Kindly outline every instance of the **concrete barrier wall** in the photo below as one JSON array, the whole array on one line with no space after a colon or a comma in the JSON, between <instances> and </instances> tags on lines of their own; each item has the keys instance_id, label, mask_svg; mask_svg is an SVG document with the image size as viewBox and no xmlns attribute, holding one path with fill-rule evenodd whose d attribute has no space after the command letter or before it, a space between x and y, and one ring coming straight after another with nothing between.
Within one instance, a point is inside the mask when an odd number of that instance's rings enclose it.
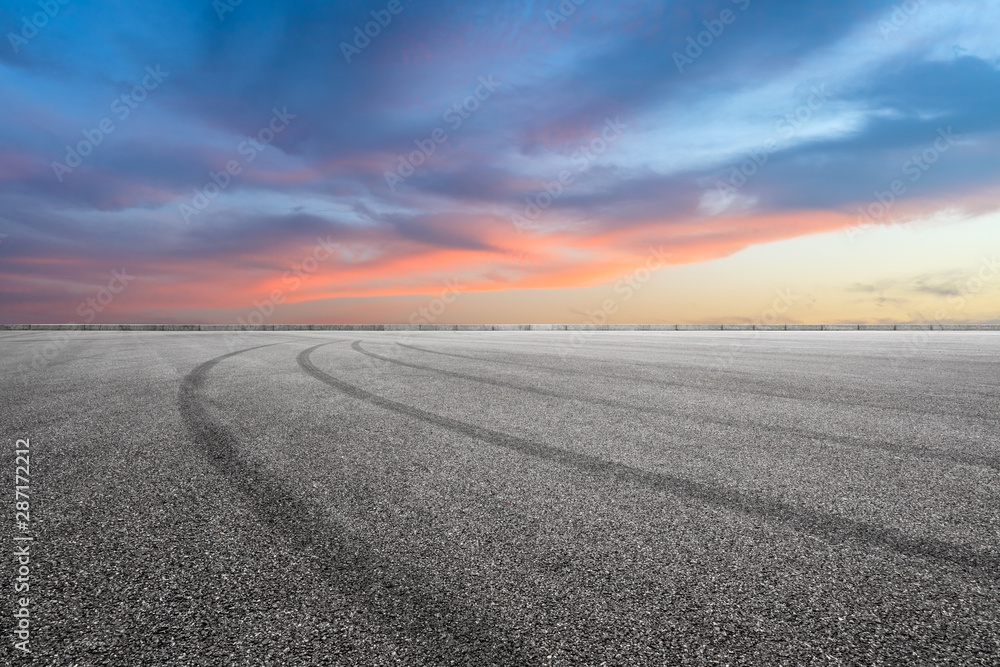
<instances>
[{"instance_id":1,"label":"concrete barrier wall","mask_svg":"<svg viewBox=\"0 0 1000 667\"><path fill-rule=\"evenodd\" d=\"M651 324L482 324L447 325L443 324L341 324L319 325L235 325L163 324L0 324L0 331L69 330L100 331L301 331L858 331L1000 331L1000 324L923 324L919 325L905 324L890 325L874 324L779 324L773 325L731 324L683 324L673 325Z\"/></svg>"}]
</instances>

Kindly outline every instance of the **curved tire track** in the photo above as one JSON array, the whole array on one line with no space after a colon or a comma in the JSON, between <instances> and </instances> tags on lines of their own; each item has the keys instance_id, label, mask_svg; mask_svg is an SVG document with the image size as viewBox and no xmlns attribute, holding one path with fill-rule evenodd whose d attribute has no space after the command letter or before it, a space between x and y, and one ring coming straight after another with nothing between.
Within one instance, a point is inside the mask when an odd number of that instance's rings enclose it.
<instances>
[{"instance_id":1,"label":"curved tire track","mask_svg":"<svg viewBox=\"0 0 1000 667\"><path fill-rule=\"evenodd\" d=\"M648 471L625 464L605 460L587 454L565 450L436 414L374 394L330 375L313 364L309 356L324 343L304 350L297 356L297 362L304 371L318 380L352 397L382 408L441 427L490 444L571 468L598 480L643 486L708 505L786 525L800 532L813 535L831 543L846 542L887 549L904 556L934 559L976 571L995 579L1000 573L1000 556L993 553L981 553L964 546L933 539L913 537L897 529L878 526L823 512L795 506L769 498L748 496L732 490L695 481L665 473Z\"/></svg>"},{"instance_id":2,"label":"curved tire track","mask_svg":"<svg viewBox=\"0 0 1000 667\"><path fill-rule=\"evenodd\" d=\"M581 374L571 369L539 364L532 364L501 360L485 359L468 355L437 351L397 342L399 346L422 352L472 360L476 361L512 365L535 369L545 369L575 375ZM628 380L656 386L672 387L684 389L695 389L717 393L722 390L714 387L675 381L646 379L607 373L589 372L592 376ZM800 396L784 394L772 391L763 391L756 389L751 392L743 392L769 397L811 403L823 402L846 406L872 408L870 404L841 400L825 399L821 401ZM957 416L954 412L927 410L916 410L902 406L877 406L879 409L921 416L928 414L947 417ZM979 413L958 415L972 419L983 420L992 423L993 415L987 411ZM715 371L710 366L694 367L703 371ZM995 394L985 393L981 395L993 397ZM748 372L740 372L745 376L750 376ZM734 370L726 372L732 374Z\"/></svg>"},{"instance_id":3,"label":"curved tire track","mask_svg":"<svg viewBox=\"0 0 1000 667\"><path fill-rule=\"evenodd\" d=\"M565 400L570 400L643 413L654 413L689 420L702 424L711 424L740 429L749 426L806 440L821 440L856 448L960 464L971 465L1000 470L1000 458L958 453L943 453L931 450L914 448L883 441L871 441L850 436L827 434L822 432L770 424L754 421L738 422L656 407L642 408L618 401L589 397L584 397L442 369L392 358L363 349L356 340L351 347L361 354L390 363L433 372L443 375ZM456 354L430 351L408 345L397 343L403 347L441 355L488 361ZM547 366L535 366L513 362L497 362L534 368L552 369ZM679 383L661 383L688 388L692 386ZM619 379L632 379L619 376L596 374L605 377L613 377ZM634 379L638 382L653 382Z\"/></svg>"},{"instance_id":4,"label":"curved tire track","mask_svg":"<svg viewBox=\"0 0 1000 667\"><path fill-rule=\"evenodd\" d=\"M183 379L178 397L178 404L185 426L209 463L252 503L259 519L289 539L289 548L309 553L330 566L315 574L327 579L333 587L373 613L387 627L417 640L434 664L451 664L456 658L486 665L541 664L543 656L534 654L491 629L488 619L478 619L476 613L455 603L448 592L422 579L417 572L357 541L349 541L339 528L324 518L322 508L274 480L264 469L240 457L238 439L232 432L212 418L201 395L210 372L221 362L236 355L282 343L272 343L247 348L221 355L201 364Z\"/></svg>"}]
</instances>

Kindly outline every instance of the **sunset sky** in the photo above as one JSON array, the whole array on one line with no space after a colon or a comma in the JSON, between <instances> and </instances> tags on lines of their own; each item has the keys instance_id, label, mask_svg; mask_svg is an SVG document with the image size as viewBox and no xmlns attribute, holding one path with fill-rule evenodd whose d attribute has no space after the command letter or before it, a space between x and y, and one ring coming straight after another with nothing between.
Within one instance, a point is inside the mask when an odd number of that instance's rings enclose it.
<instances>
[{"instance_id":1,"label":"sunset sky","mask_svg":"<svg viewBox=\"0 0 1000 667\"><path fill-rule=\"evenodd\" d=\"M228 0L154 3L2 0L0 15L0 322L263 323L681 323L1000 322L1000 2L765 2L758 0L695 2L564 1L479 3L406 0L335 2Z\"/></svg>"}]
</instances>

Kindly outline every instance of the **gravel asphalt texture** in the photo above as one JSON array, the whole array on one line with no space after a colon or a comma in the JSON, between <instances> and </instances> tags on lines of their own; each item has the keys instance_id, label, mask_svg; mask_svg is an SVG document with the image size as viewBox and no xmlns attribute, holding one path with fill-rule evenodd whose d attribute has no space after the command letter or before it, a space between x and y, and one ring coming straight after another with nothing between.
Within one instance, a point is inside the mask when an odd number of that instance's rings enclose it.
<instances>
[{"instance_id":1,"label":"gravel asphalt texture","mask_svg":"<svg viewBox=\"0 0 1000 667\"><path fill-rule=\"evenodd\" d=\"M3 524L4 637L1 665L1000 665L1000 332L106 332L0 331L2 463L10 501ZM31 534L31 656L14 649L15 535ZM30 437L30 532L14 527L15 440Z\"/></svg>"}]
</instances>

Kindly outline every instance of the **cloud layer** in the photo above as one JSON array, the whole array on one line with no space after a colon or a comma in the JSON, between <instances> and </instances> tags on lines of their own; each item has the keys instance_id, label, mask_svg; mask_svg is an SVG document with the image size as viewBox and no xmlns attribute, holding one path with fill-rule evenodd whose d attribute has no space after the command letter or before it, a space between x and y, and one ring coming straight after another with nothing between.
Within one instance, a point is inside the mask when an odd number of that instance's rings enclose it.
<instances>
[{"instance_id":1,"label":"cloud layer","mask_svg":"<svg viewBox=\"0 0 1000 667\"><path fill-rule=\"evenodd\" d=\"M791 2L502 2L481 6L455 2L238 3L173 2L156 10L113 3L69 2L41 21L37 2L0 3L0 197L0 318L4 321L80 321L79 303L105 289L115 269L137 278L94 316L100 321L203 319L231 322L231 313L279 291L286 303L307 304L315 321L356 320L336 300L438 293L449 279L472 291L579 288L612 281L659 253L678 265L714 260L753 246L839 229L927 219L946 211L958 219L998 209L1000 164L1000 49L990 35L1000 10L974 2L904 3L853 0L821 6ZM405 321L408 311L364 311L365 318ZM947 293L947 281L927 279L919 289Z\"/></svg>"}]
</instances>

